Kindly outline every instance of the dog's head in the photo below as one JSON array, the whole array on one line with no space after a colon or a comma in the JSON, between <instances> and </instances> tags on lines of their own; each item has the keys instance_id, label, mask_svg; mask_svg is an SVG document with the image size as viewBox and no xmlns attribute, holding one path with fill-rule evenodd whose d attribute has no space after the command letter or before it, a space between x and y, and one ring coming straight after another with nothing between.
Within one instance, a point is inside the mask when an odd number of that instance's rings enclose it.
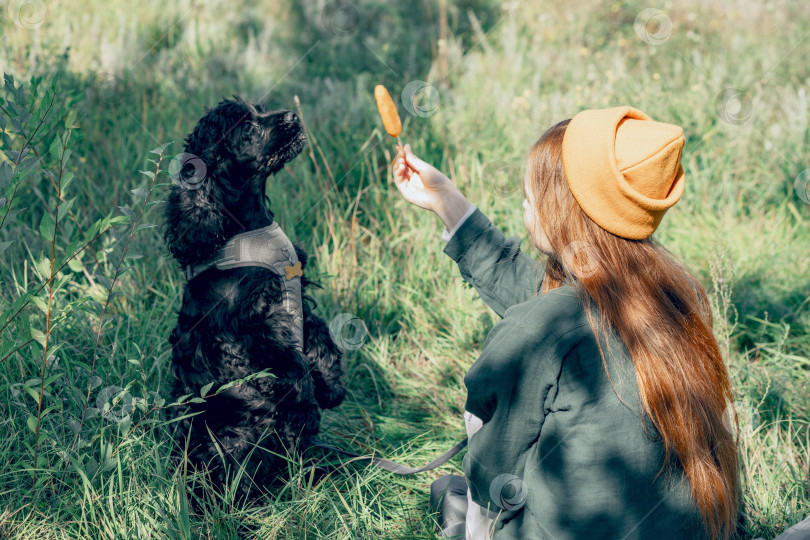
<instances>
[{"instance_id":1,"label":"dog's head","mask_svg":"<svg viewBox=\"0 0 810 540\"><path fill-rule=\"evenodd\" d=\"M268 110L261 104L249 103L236 96L220 102L214 109L208 109L185 140L186 149L169 167L175 185L170 192L165 210L167 227L164 235L171 253L184 265L207 259L231 236L241 230L249 229L259 223L268 223L267 216L272 220L272 213L265 205L266 177L277 172L300 153L306 144L306 136L301 122L295 112L288 110Z\"/></svg>"},{"instance_id":2,"label":"dog's head","mask_svg":"<svg viewBox=\"0 0 810 540\"><path fill-rule=\"evenodd\" d=\"M186 139L186 152L202 159L208 170L215 169L215 179L229 180L232 185L256 178L264 179L279 170L302 151L306 143L306 136L297 114L290 110L267 110L263 104L247 102L235 95L233 99L222 100L213 110L209 108ZM195 172L184 167L184 173Z\"/></svg>"}]
</instances>

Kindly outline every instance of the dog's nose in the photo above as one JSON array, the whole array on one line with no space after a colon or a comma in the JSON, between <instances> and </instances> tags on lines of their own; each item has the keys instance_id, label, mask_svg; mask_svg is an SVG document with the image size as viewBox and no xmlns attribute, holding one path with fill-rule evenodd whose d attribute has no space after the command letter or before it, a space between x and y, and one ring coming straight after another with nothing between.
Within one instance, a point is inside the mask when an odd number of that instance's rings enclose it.
<instances>
[{"instance_id":1,"label":"dog's nose","mask_svg":"<svg viewBox=\"0 0 810 540\"><path fill-rule=\"evenodd\" d=\"M283 118L283 121L288 124L292 124L297 122L298 118L295 112L293 111L287 111Z\"/></svg>"}]
</instances>

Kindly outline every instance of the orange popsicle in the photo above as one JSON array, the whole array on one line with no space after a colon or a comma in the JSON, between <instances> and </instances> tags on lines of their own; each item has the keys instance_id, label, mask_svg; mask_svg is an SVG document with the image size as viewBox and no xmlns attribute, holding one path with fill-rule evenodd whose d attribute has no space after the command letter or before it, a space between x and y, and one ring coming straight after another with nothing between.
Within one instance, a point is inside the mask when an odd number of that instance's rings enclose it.
<instances>
[{"instance_id":1,"label":"orange popsicle","mask_svg":"<svg viewBox=\"0 0 810 540\"><path fill-rule=\"evenodd\" d=\"M393 137L398 137L401 132L402 126L396 107L387 90L383 85L377 85L374 92L378 110L383 122L385 128L388 134Z\"/></svg>"}]
</instances>

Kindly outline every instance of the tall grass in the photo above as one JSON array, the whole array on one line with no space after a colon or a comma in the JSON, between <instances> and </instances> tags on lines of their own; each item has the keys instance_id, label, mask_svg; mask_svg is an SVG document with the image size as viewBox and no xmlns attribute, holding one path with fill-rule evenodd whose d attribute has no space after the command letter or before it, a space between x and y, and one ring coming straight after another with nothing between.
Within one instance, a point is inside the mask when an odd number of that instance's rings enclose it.
<instances>
[{"instance_id":1,"label":"tall grass","mask_svg":"<svg viewBox=\"0 0 810 540\"><path fill-rule=\"evenodd\" d=\"M670 37L655 45L641 40L633 25L647 3L447 1L447 31L440 30L440 2L347 1L341 13L329 2L163 2L75 1L45 3L45 19L24 29L8 17L10 2L0 2L0 69L26 88L20 107L40 112L56 72L60 77L53 108L31 145L42 158L19 184L12 209L26 208L1 227L0 284L0 314L47 278L44 255L64 256L70 243L90 232L101 232L57 278L54 295L43 289L0 335L0 537L19 538L437 538L426 509L428 486L441 473L460 472L460 457L438 470L405 479L331 456L289 457L289 481L258 507L234 501L225 486L211 486L201 515L188 506L192 485L205 480L168 460L176 424L164 423L170 354L167 340L185 281L164 247L157 228L134 229L132 214L161 199L166 167L203 109L234 93L300 112L310 133L310 147L268 183L272 207L289 237L303 242L312 257L308 270L324 284L317 311L327 322L343 312L360 317L369 332L363 347L346 352L347 401L323 416L322 435L329 442L415 464L425 462L463 436L464 376L497 318L464 282L441 248L439 219L404 202L391 182L392 140L383 132L372 97L373 85L385 83L396 98L414 80L431 84L413 115L402 106L404 142L447 174L507 235L519 236L530 252L522 218L519 182L524 155L545 128L586 108L629 104L685 128L687 190L655 234L696 273L711 293L718 339L727 353L742 425L745 538L771 537L810 513L810 335L810 231L810 206L796 193L796 178L810 166L808 36L810 8L801 2L681 2L658 5L673 24ZM6 124L0 161L12 163L27 138ZM55 311L68 313L48 334L49 355L37 339L48 329L48 299ZM71 155L63 166L50 147L68 132ZM338 470L316 484L311 460L339 465ZM76 175L65 194L43 169ZM139 401L130 412L115 391L126 388ZM740 103L717 99L727 87L739 90ZM733 122L737 104L752 106L746 120ZM13 116L7 89L0 105L4 119ZM157 216L145 211L139 223L157 224ZM52 237L49 232L46 214L58 219ZM172 140L161 155L148 152ZM155 180L139 171L159 171Z\"/></svg>"}]
</instances>

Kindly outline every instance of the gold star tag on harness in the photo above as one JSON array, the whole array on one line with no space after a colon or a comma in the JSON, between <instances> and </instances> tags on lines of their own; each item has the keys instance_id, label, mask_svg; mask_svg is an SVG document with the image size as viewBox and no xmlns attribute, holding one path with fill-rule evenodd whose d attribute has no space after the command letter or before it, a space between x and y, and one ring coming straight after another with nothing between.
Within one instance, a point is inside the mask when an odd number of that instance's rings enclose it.
<instances>
[{"instance_id":1,"label":"gold star tag on harness","mask_svg":"<svg viewBox=\"0 0 810 540\"><path fill-rule=\"evenodd\" d=\"M286 279L289 280L294 277L303 275L301 268L301 262L299 261L293 266L285 266L284 268L286 272Z\"/></svg>"}]
</instances>

